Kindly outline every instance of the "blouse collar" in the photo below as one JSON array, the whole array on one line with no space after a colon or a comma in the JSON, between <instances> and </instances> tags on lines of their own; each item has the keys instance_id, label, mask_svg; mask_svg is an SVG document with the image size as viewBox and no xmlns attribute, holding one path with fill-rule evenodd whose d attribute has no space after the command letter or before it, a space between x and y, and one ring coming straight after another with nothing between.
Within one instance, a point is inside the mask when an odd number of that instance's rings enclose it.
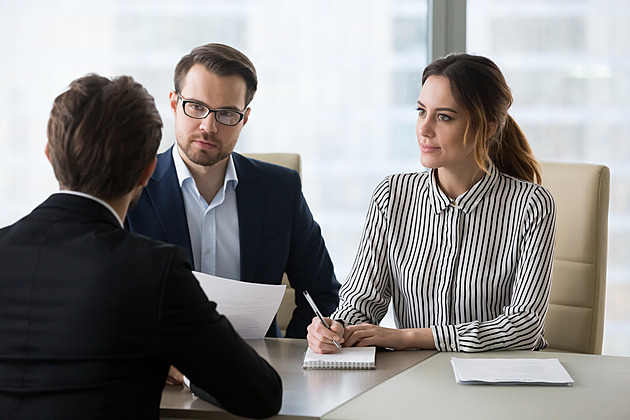
<instances>
[{"instance_id":1,"label":"blouse collar","mask_svg":"<svg viewBox=\"0 0 630 420\"><path fill-rule=\"evenodd\" d=\"M436 169L430 169L430 196L432 204L436 214L440 213L450 206L456 208L460 209L467 214L473 211L497 182L499 173L494 165L489 164L488 171L483 177L468 190L453 200L446 195L439 187L436 179L437 173Z\"/></svg>"}]
</instances>

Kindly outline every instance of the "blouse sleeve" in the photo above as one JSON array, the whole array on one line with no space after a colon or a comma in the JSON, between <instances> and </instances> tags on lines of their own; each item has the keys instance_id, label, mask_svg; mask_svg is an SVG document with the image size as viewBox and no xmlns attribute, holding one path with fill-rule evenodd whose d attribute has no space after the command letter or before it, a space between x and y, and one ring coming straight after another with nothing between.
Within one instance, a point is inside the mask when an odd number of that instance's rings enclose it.
<instances>
[{"instance_id":1,"label":"blouse sleeve","mask_svg":"<svg viewBox=\"0 0 630 420\"><path fill-rule=\"evenodd\" d=\"M364 323L379 324L387 312L391 294L390 280L391 276L387 255L388 251L388 219L387 212L389 197L389 182L386 178L376 188L372 196L359 247L351 270L345 282L340 289L340 303L336 311L330 317L334 319L340 319L350 325Z\"/></svg>"},{"instance_id":2,"label":"blouse sleeve","mask_svg":"<svg viewBox=\"0 0 630 420\"><path fill-rule=\"evenodd\" d=\"M489 321L475 321L456 325L432 326L435 343L438 350L471 352L513 349L511 350L545 348L547 344L543 337L543 326L549 302L555 238L556 208L552 195L545 188L537 187L529 197L525 215L523 219L522 233L514 281L512 286L510 304L503 307L501 315Z\"/></svg>"}]
</instances>

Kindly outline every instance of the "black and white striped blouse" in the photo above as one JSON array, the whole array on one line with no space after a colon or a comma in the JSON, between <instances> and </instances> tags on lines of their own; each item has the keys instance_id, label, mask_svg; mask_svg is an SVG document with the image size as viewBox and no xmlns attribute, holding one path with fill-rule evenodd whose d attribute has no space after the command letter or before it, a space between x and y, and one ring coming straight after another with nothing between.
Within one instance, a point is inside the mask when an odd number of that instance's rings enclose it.
<instances>
[{"instance_id":1,"label":"black and white striped blouse","mask_svg":"<svg viewBox=\"0 0 630 420\"><path fill-rule=\"evenodd\" d=\"M436 348L441 351L463 351L470 352L507 349L540 349L548 346L543 334L543 324L548 307L554 246L556 209L552 195L543 187L503 174L491 166L488 173L469 190L455 200L449 199L438 187L432 172L391 175L379 184L373 194L357 255L350 273L340 292L340 305L330 318L345 320L347 324L369 323L378 324L386 314L391 299L393 303L395 322L398 328L432 327Z\"/></svg>"}]
</instances>

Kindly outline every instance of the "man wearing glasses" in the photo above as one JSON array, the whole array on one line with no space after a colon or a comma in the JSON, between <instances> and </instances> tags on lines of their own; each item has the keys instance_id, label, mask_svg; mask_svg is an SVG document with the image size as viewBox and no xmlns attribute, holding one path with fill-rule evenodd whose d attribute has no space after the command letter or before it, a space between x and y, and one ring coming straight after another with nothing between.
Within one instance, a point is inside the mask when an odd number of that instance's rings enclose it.
<instances>
[{"instance_id":1,"label":"man wearing glasses","mask_svg":"<svg viewBox=\"0 0 630 420\"><path fill-rule=\"evenodd\" d=\"M175 90L170 93L170 105L175 118L176 145L158 156L157 166L137 205L127 214L128 228L135 232L184 247L196 270L221 277L257 283L280 284L285 272L296 293L296 309L286 331L286 337L305 338L313 313L301 292L307 289L325 315L337 308L339 284L335 277L332 263L317 224L314 220L302 193L299 175L296 171L247 158L233 151L243 126L248 122L250 111L249 105L257 88L257 78L254 66L246 56L232 47L220 44L207 44L194 49L180 60L175 70L174 80ZM275 320L266 336L281 336Z\"/></svg>"}]
</instances>

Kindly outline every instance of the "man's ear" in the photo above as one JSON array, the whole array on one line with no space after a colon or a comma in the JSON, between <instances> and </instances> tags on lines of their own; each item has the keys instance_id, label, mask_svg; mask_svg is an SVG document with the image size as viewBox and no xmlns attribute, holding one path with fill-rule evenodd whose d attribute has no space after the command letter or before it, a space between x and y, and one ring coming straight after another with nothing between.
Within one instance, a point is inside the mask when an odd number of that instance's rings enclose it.
<instances>
[{"instance_id":1,"label":"man's ear","mask_svg":"<svg viewBox=\"0 0 630 420\"><path fill-rule=\"evenodd\" d=\"M52 164L48 147L49 147L49 143L47 142L46 141L44 152L49 162Z\"/></svg>"},{"instance_id":2,"label":"man's ear","mask_svg":"<svg viewBox=\"0 0 630 420\"><path fill-rule=\"evenodd\" d=\"M149 164L143 169L141 177L138 183L138 186L144 187L146 186L154 171L157 163L157 157L155 157L151 162L150 164Z\"/></svg>"},{"instance_id":3,"label":"man's ear","mask_svg":"<svg viewBox=\"0 0 630 420\"><path fill-rule=\"evenodd\" d=\"M169 102L171 110L174 116L175 114L176 116L176 112L179 96L178 98L178 94L174 91L169 92Z\"/></svg>"},{"instance_id":4,"label":"man's ear","mask_svg":"<svg viewBox=\"0 0 630 420\"><path fill-rule=\"evenodd\" d=\"M251 108L248 107L244 113L245 114L243 120L243 126L248 122L248 118L251 111Z\"/></svg>"}]
</instances>

